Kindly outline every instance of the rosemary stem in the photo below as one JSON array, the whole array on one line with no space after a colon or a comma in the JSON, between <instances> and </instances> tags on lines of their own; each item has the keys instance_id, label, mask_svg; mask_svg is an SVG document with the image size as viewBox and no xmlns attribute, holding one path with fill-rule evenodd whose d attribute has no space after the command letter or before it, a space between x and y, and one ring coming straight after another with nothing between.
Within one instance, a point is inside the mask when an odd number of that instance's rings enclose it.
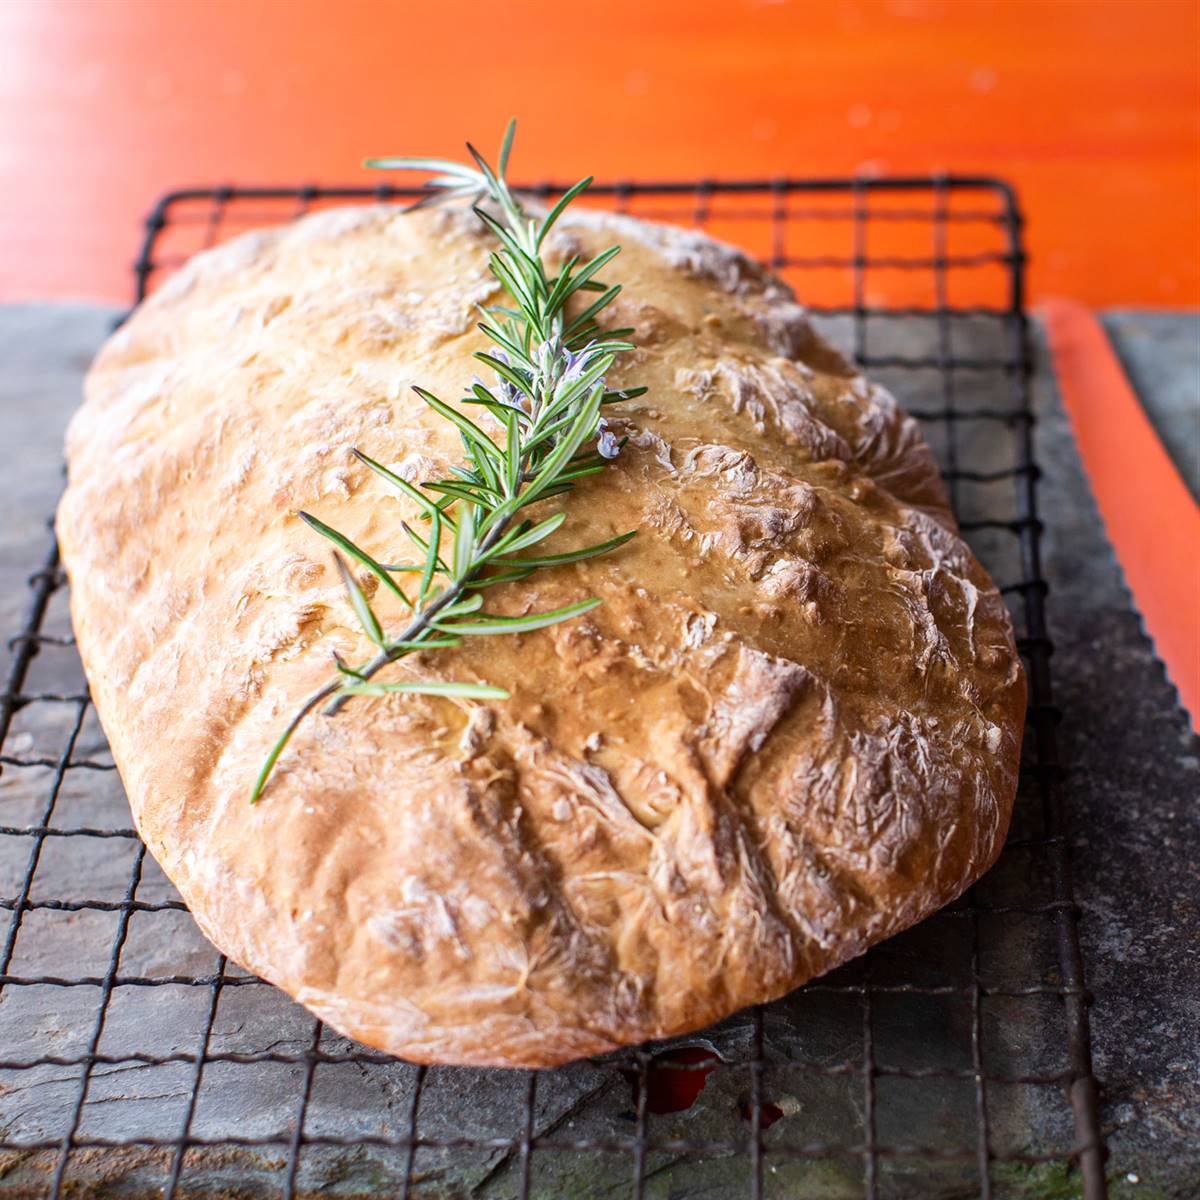
<instances>
[{"instance_id":1,"label":"rosemary stem","mask_svg":"<svg viewBox=\"0 0 1200 1200\"><path fill-rule=\"evenodd\" d=\"M403 630L396 640L400 643L411 642L424 633L437 613L459 600L467 585L478 571L478 567L471 571L417 613L410 625ZM414 651L410 649L388 648L383 650L356 672L360 679L367 681L385 666ZM510 524L512 516L496 524L479 546L478 559L491 550ZM351 697L347 692L336 696L323 710L323 715L336 716ZM339 689L340 681L336 680L316 695L316 704ZM313 707L311 703L297 716L297 723Z\"/></svg>"}]
</instances>

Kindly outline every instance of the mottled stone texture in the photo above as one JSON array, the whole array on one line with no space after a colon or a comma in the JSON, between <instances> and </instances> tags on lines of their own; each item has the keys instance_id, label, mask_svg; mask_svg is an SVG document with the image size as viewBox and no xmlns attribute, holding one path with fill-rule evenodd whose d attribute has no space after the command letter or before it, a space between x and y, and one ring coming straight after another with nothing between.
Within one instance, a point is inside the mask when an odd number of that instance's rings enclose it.
<instances>
[{"instance_id":1,"label":"mottled stone texture","mask_svg":"<svg viewBox=\"0 0 1200 1200\"><path fill-rule=\"evenodd\" d=\"M1184 1197L1200 1193L1197 909L1200 833L1195 806L1200 756L1138 623L1099 525L1044 361L1036 381L1056 695L1065 715L1060 734L1070 769L1068 792L1098 1073L1102 1080L1115 1195ZM1074 1140L1070 1112L1059 1084L1012 1082L1065 1071L1065 1032L1052 920L1045 913L939 913L938 917L765 1011L761 1089L772 1122L764 1135L764 1195L837 1199L864 1195L863 1145L872 1122L879 1147L925 1147L924 1155L880 1156L877 1195L925 1200L979 1195L977 1108L987 1108L993 1195L1018 1198L1076 1196L1079 1182L1060 1162L1022 1163L1018 1156L1063 1153ZM144 982L211 978L221 964L150 859L144 861L120 961L120 983L113 989L77 1131L80 1139L173 1139L187 1121L194 1137L220 1142L184 1155L179 1195L258 1197L281 1193L314 1021L281 994L231 967L218 999L198 1092L194 1063L168 1059L199 1052L214 994L207 984ZM0 1061L38 1065L0 1070L0 1197L45 1195L79 1096L82 1057L91 1043L120 914L76 902L120 903L140 861L133 838L45 837L0 1001ZM520 1150L531 1078L527 1073L433 1068L423 1077L415 1123L424 1145L411 1161L415 1197L517 1197L526 1168L533 1197L633 1195L636 1091L629 1073L603 1060L538 1074L530 1133L545 1140L526 1162ZM24 581L50 546L46 521L61 483L58 444L85 365L113 316L99 309L40 307L0 311L0 439L9 452L0 482L0 618L5 636L19 628L29 593ZM42 820L54 791L55 762L69 746L72 763L48 815L53 829L127 830L130 817L94 713L80 701L39 700L20 709L1 753L0 827L15 832ZM709 1048L721 1060L690 1109L647 1116L654 1142L722 1143L709 1154L651 1151L643 1165L645 1197L678 1200L749 1195L752 1019L742 1014L688 1043ZM408 1064L355 1054L355 1046L325 1031L319 1047L331 1057L312 1072L304 1131L309 1138L402 1138L410 1127L419 1071ZM335 1196L399 1195L410 1163L403 1147L310 1145L299 1156L297 1192ZM170 1148L76 1148L66 1164L73 1195L160 1196L175 1163ZM1012 849L974 892L979 907L1041 906L1051 895L1044 856ZM24 694L78 696L84 685L72 647L48 643L33 662ZM959 426L958 465L986 469L1012 462L1006 427L965 421ZM38 838L0 832L0 940ZM871 353L918 353L936 343L931 325L877 321L869 327ZM1011 484L962 483L956 498L963 517L1013 516ZM957 379L959 408L1012 405L1010 384L1000 372ZM952 330L957 354L996 355L1007 345L997 322L963 319ZM971 539L1001 584L1020 577L1011 535L983 529ZM936 372L877 372L914 407L940 407L943 397ZM974 1081L972 967L987 990L1007 994L1043 987L1052 994L986 995L978 1008L979 1052L989 1082L981 1094ZM1032 789L1019 802L1014 837L1037 835L1040 802ZM69 637L64 592L52 598L43 631ZM94 980L71 988L20 982L47 976ZM862 1071L868 1038L879 1072L869 1092ZM219 1055L267 1055L286 1061L220 1061ZM946 459L945 426L934 424L930 439ZM228 1138L276 1139L270 1146L239 1147ZM771 1152L785 1146L810 1148L805 1158ZM861 989L875 988L868 1014Z\"/></svg>"},{"instance_id":2,"label":"mottled stone texture","mask_svg":"<svg viewBox=\"0 0 1200 1200\"><path fill-rule=\"evenodd\" d=\"M1047 524L1046 548L1056 701L1065 711L1059 742L1068 767L1077 896L1084 909L1083 948L1096 1005L1091 1011L1096 1071L1103 1083L1113 1176L1138 1175L1129 1195L1200 1196L1200 853L1200 748L1143 630L1100 522L1045 363L1039 379L1039 454L1043 468L1042 505ZM1200 409L1195 315L1114 315L1124 360L1141 366L1132 376L1152 400L1148 408L1165 439L1195 448Z\"/></svg>"}]
</instances>

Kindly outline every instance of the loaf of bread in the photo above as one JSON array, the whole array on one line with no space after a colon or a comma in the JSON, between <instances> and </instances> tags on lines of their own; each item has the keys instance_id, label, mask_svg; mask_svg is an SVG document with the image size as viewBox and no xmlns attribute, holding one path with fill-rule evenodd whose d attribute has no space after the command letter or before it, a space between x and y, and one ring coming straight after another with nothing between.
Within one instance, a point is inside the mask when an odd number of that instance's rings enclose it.
<instances>
[{"instance_id":1,"label":"loaf of bread","mask_svg":"<svg viewBox=\"0 0 1200 1200\"><path fill-rule=\"evenodd\" d=\"M386 562L415 557L398 528L413 512L349 454L355 445L414 481L441 476L462 457L453 429L411 393L415 382L452 401L471 378L477 305L498 297L486 264L488 236L468 210L332 209L198 255L140 308L99 354L68 436L69 484L57 518L80 653L141 834L211 940L235 961L275 983L341 1032L412 1061L541 1066L693 1029L794 988L948 903L990 866L1006 833L1016 781L1026 691L1007 612L994 584L958 536L934 462L913 421L818 338L788 290L735 250L695 233L587 211L567 215L548 242L554 259L620 242L622 294L606 318L637 330L614 385L648 384L649 394L606 410L627 444L615 463L562 501L570 516L546 552L639 531L614 553L494 589L488 607L512 614L600 597L594 612L552 628L425 652L388 669L392 678L473 679L509 688L507 702L403 695L356 699L337 717L315 716L299 729L257 807L247 797L268 750L302 699L328 679L334 650L356 662L371 656L324 543L294 515L308 509ZM396 626L403 615L378 595L375 607Z\"/></svg>"}]
</instances>

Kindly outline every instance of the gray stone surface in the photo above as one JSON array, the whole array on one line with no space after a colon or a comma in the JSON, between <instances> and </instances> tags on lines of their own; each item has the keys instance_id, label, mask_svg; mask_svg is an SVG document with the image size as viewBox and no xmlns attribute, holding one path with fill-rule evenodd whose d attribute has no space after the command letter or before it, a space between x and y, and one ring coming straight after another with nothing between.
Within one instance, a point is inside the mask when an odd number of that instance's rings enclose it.
<instances>
[{"instance_id":1,"label":"gray stone surface","mask_svg":"<svg viewBox=\"0 0 1200 1200\"><path fill-rule=\"evenodd\" d=\"M1059 736L1068 767L1077 895L1085 911L1082 932L1090 985L1097 998L1092 1017L1096 1069L1105 1086L1105 1112L1115 1177L1137 1176L1141 1183L1130 1195L1200 1196L1200 804L1200 741L1193 734L1144 632L1103 531L1047 370L1040 374L1039 453L1046 475L1041 491L1047 524L1046 555L1057 702L1066 712ZM1191 336L1163 337L1163 329L1195 330L1195 317L1144 319L1160 332L1142 341L1136 314L1122 314L1124 354L1133 362L1155 360L1153 367L1136 374L1147 397L1172 394L1149 404L1166 430L1187 417L1188 389L1195 384L1196 352ZM1167 366L1174 362L1183 382Z\"/></svg>"},{"instance_id":2,"label":"gray stone surface","mask_svg":"<svg viewBox=\"0 0 1200 1200\"><path fill-rule=\"evenodd\" d=\"M86 305L36 306L12 305L1 307L0 348L0 443L5 459L0 478L3 517L0 521L0 627L5 638L20 626L20 616L28 599L22 580L40 564L39 553L46 548L46 521L62 488L61 441L66 422L78 401L80 380L97 346L109 332L118 310Z\"/></svg>"},{"instance_id":3,"label":"gray stone surface","mask_svg":"<svg viewBox=\"0 0 1200 1200\"><path fill-rule=\"evenodd\" d=\"M1092 1019L1116 1195L1184 1198L1200 1190L1197 1066L1197 753L1130 606L1093 509L1045 366L1038 376L1039 433L1058 702L1062 705L1087 966L1097 999ZM861 1071L868 1029L879 1074L874 1080L875 1139L882 1148L926 1147L926 1153L881 1156L879 1196L937 1200L979 1195L970 988L973 966L985 988L1010 993L1059 983L1052 924L1046 914L948 912L877 949L870 957L770 1007L764 1016L762 1094L779 1114L765 1134L764 1193L772 1197L861 1197L869 1095ZM213 993L209 986L163 980L211 978L221 964L150 859L144 861L135 897L153 909L132 913L98 1047L98 1061L77 1126L80 1139L173 1139L190 1113L192 1135L224 1144L194 1148L183 1158L183 1196L280 1194L314 1021L280 993L230 966L207 1044L209 1055L251 1055L207 1064L197 1090L193 1057L200 1048ZM7 984L0 991L0 1061L0 1086L0 1145L49 1143L50 1149L0 1150L0 1195L44 1195L76 1102L103 992L94 982L71 988L21 982L46 976L102 978L121 918L113 911L37 906L22 917ZM58 442L87 358L112 316L89 308L0 309L0 439L17 448L0 479L0 618L15 631L28 594L23 581L50 545L45 520L60 485ZM1020 1155L1060 1155L1074 1142L1070 1111L1056 1077L1066 1069L1063 1007L1055 995L988 995L978 1015L994 1194L1001 1200L1078 1195L1078 1178L1059 1163L1021 1163ZM47 817L54 829L127 830L130 816L94 713L80 703L42 700L20 709L2 751L0 827L17 830ZM530 1075L436 1067L424 1075L416 1124L424 1144L412 1162L418 1197L516 1197L522 1184L521 1136ZM533 1131L545 1141L528 1163L534 1197L632 1195L635 1093L629 1076L610 1062L586 1062L537 1075ZM645 1196L676 1200L749 1194L748 1124L750 1018L742 1014L687 1044L706 1047L720 1059L692 1107L647 1118L655 1140L715 1144L709 1154L652 1151L645 1165ZM325 1030L309 1096L304 1132L318 1139L398 1138L409 1128L419 1071L408 1064L356 1055L353 1045ZM35 904L121 901L139 861L132 838L46 837L30 895ZM300 1155L299 1193L338 1196L398 1195L409 1163L403 1147L309 1145ZM78 1194L158 1196L172 1171L172 1149L74 1149L67 1176ZM1042 857L1013 849L974 891L979 906L1042 905L1052 893ZM84 684L72 646L47 645L33 662L25 693L76 696ZM959 464L986 468L1012 461L1004 425L960 422ZM960 484L957 499L963 517L1014 515L1009 484ZM35 838L0 831L0 897L13 897L25 877ZM877 321L868 329L872 353L915 352L933 327ZM984 530L972 540L1001 583L1021 577L1011 536ZM961 320L953 330L959 352L1001 353L1005 334L995 321ZM999 375L960 380L960 408L1012 405L1009 383ZM918 408L941 396L937 377L897 371L884 379ZM1038 795L1024 790L1015 822L1018 837L1039 831ZM52 597L44 630L69 638L64 591ZM53 802L56 759L70 746L72 763ZM859 988L868 969L875 992L868 1020ZM241 1148L228 1138L275 1138L270 1146ZM947 457L940 425L929 434ZM12 914L0 909L0 938Z\"/></svg>"}]
</instances>

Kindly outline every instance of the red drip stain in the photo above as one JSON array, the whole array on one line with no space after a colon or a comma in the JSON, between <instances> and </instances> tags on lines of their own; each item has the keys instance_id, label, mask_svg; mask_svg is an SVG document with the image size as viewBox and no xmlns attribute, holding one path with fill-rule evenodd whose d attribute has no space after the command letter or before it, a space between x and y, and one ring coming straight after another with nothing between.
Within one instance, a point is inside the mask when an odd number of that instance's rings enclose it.
<instances>
[{"instance_id":1,"label":"red drip stain","mask_svg":"<svg viewBox=\"0 0 1200 1200\"><path fill-rule=\"evenodd\" d=\"M768 1129L785 1115L783 1110L776 1104L769 1102L762 1102L760 1108L760 1129L764 1130ZM748 1101L744 1101L738 1106L742 1118L748 1122L752 1120L752 1106Z\"/></svg>"},{"instance_id":2,"label":"red drip stain","mask_svg":"<svg viewBox=\"0 0 1200 1200\"><path fill-rule=\"evenodd\" d=\"M646 1073L646 1110L652 1114L668 1114L687 1110L693 1105L706 1085L708 1077L721 1060L717 1054L701 1047L683 1047L655 1055L648 1065ZM622 1072L630 1084L635 1112L640 1100L641 1076L637 1069L627 1068Z\"/></svg>"}]
</instances>

